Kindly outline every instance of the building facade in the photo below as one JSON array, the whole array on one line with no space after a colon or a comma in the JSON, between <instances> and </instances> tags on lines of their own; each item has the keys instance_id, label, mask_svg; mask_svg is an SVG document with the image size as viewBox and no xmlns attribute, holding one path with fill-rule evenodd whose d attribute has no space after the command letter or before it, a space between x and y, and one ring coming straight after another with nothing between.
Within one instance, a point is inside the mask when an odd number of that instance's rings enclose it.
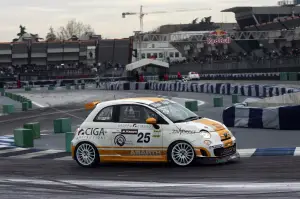
<instances>
[{"instance_id":1,"label":"building facade","mask_svg":"<svg viewBox=\"0 0 300 199\"><path fill-rule=\"evenodd\" d=\"M158 60L162 61L166 61L170 60L170 62L182 61L186 59L187 58L183 57L181 53L168 42L164 42L160 41L161 42L140 42L142 43L136 42L135 41L132 48L137 50L137 57L133 56L132 59L133 62L138 60L139 59L143 59L147 58L149 59L153 57L154 57Z\"/></svg>"},{"instance_id":2,"label":"building facade","mask_svg":"<svg viewBox=\"0 0 300 199\"><path fill-rule=\"evenodd\" d=\"M102 63L107 62L125 64L129 63L130 42L129 39L122 39L102 40L73 41L44 42L34 42L30 41L22 42L14 42L0 43L0 66L21 65L37 65L41 66L55 64L79 64L90 65L96 63Z\"/></svg>"}]
</instances>

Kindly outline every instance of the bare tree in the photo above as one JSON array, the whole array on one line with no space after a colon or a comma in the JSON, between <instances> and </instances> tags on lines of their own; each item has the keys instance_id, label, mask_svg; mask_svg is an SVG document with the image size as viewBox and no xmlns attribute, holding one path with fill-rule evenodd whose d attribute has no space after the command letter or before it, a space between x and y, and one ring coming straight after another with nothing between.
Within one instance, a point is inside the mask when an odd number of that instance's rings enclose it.
<instances>
[{"instance_id":1,"label":"bare tree","mask_svg":"<svg viewBox=\"0 0 300 199\"><path fill-rule=\"evenodd\" d=\"M89 32L93 32L94 34L94 31L90 25L89 24L85 24L79 21L77 21L74 19L72 20L70 20L65 26L61 26L57 31L56 35L58 39L63 40L67 40L73 37L75 37L79 38L84 34L88 33Z\"/></svg>"},{"instance_id":2,"label":"bare tree","mask_svg":"<svg viewBox=\"0 0 300 199\"><path fill-rule=\"evenodd\" d=\"M57 39L56 35L52 26L49 28L49 31L46 36L46 41L55 41Z\"/></svg>"}]
</instances>

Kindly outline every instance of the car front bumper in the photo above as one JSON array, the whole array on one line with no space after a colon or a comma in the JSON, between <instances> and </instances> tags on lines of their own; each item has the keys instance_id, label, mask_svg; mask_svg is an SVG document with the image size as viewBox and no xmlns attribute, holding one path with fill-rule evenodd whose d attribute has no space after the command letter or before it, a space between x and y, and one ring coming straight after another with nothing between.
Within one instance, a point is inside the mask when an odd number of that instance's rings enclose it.
<instances>
[{"instance_id":1,"label":"car front bumper","mask_svg":"<svg viewBox=\"0 0 300 199\"><path fill-rule=\"evenodd\" d=\"M197 157L197 162L205 164L220 164L224 163L231 162L239 161L240 159L240 154L238 152L234 153L234 154L222 157Z\"/></svg>"}]
</instances>

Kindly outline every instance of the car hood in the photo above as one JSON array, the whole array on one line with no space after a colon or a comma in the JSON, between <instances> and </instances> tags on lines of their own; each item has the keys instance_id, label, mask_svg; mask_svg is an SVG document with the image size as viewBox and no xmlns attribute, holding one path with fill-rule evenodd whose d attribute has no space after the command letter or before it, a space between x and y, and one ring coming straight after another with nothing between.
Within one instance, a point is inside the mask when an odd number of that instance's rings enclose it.
<instances>
[{"instance_id":1,"label":"car hood","mask_svg":"<svg viewBox=\"0 0 300 199\"><path fill-rule=\"evenodd\" d=\"M176 123L176 125L180 130L185 131L196 131L205 130L209 132L221 131L222 130L227 128L221 123L214 120L213 120L206 118L202 118L197 120L186 122L180 123Z\"/></svg>"}]
</instances>

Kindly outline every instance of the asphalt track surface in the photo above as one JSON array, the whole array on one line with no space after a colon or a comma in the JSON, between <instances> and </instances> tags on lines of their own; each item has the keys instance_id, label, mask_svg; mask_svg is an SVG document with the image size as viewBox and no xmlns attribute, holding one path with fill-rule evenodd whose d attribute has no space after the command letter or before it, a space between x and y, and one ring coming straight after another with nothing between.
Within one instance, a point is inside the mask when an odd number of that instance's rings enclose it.
<instances>
[{"instance_id":1,"label":"asphalt track surface","mask_svg":"<svg viewBox=\"0 0 300 199\"><path fill-rule=\"evenodd\" d=\"M300 194L300 158L296 157L283 157L279 158L267 157L244 158L241 162L236 163L212 166L196 165L186 168L179 168L168 165L154 164L112 164L100 165L96 168L90 169L85 169L80 167L74 162L58 162L43 160L1 160L0 165L0 191L1 199L25 198L36 199L47 198L51 199L86 198L92 199L97 198L247 198L299 198Z\"/></svg>"},{"instance_id":2,"label":"asphalt track surface","mask_svg":"<svg viewBox=\"0 0 300 199\"><path fill-rule=\"evenodd\" d=\"M243 158L241 162L221 165L196 165L186 168L178 168L163 164L107 164L91 169L85 169L78 166L75 161L58 161L43 159L12 159L0 158L0 199L24 198L37 199L47 198L51 199L86 198L90 199L99 198L214 198L300 198L300 157L276 157L259 157ZM84 110L81 104L67 106L53 107L15 114L0 117L1 130L0 135L4 135L27 122L37 121L41 123L42 130L52 132L53 120L62 117L71 117L74 129L90 112ZM232 130L241 143L240 148L250 143L253 149L255 143L259 141L263 144L275 145L279 147L294 145L298 146L299 139L294 132L257 129L239 129L233 128ZM180 97L204 100L205 104L199 107L198 114L215 119L220 120L220 108L212 108L211 101L212 95L195 93L169 93L175 97ZM164 92L136 93L124 92L124 96L141 96L168 95ZM103 97L113 93L109 91L99 91ZM230 104L230 97L224 97L224 105ZM291 135L295 136L291 140L285 139ZM278 135L286 135L278 140ZM118 95L122 95L122 91L118 91ZM247 139L241 141L245 135ZM263 140L265 135L268 140Z\"/></svg>"}]
</instances>

